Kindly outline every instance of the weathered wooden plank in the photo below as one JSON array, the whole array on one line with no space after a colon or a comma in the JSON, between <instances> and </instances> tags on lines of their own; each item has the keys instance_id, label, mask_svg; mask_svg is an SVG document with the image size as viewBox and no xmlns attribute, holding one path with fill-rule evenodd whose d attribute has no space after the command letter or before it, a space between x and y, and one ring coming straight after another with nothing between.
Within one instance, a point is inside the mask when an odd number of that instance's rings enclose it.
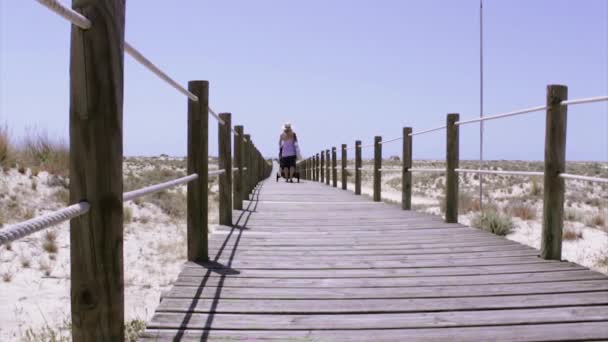
<instances>
[{"instance_id":1,"label":"weathered wooden plank","mask_svg":"<svg viewBox=\"0 0 608 342\"><path fill-rule=\"evenodd\" d=\"M179 328L253 330L261 329L270 330L293 330L362 329L438 328L477 326L558 323L579 322L584 321L588 322L599 321L608 323L608 306L578 306L565 308L545 308L498 310L442 312L391 313L373 314L327 315L320 314L298 315L291 314L273 315L262 315L248 314L245 320L241 315L216 313L211 315L198 313L157 313L148 324L148 328L175 329Z\"/></svg>"},{"instance_id":2,"label":"weathered wooden plank","mask_svg":"<svg viewBox=\"0 0 608 342\"><path fill-rule=\"evenodd\" d=\"M474 284L503 284L526 283L555 282L579 280L608 280L607 276L599 273L586 270L561 270L545 272L481 275L472 275L397 277L373 278L331 278L331 274L324 278L304 278L296 279L274 278L221 277L187 276L180 275L174 284L176 286L198 286L203 283L207 286L218 286L231 287L265 287L270 288L283 287L308 288L321 287L325 288L332 287L340 288L351 287L393 287L442 286L464 286Z\"/></svg>"},{"instance_id":3,"label":"weathered wooden plank","mask_svg":"<svg viewBox=\"0 0 608 342\"><path fill-rule=\"evenodd\" d=\"M464 311L498 309L558 307L601 305L607 305L608 299L608 292L594 292L572 293L565 295L563 293L555 294L514 295L500 296L481 296L457 298L452 298L368 299L364 300L358 299L287 300L271 299L258 300L254 299L223 299L218 301L214 299L201 299L194 301L190 299L163 298L157 311L162 312L226 313L261 314L273 313L278 314L337 314L360 313L392 313L396 312L407 313L449 311Z\"/></svg>"},{"instance_id":4,"label":"weathered wooden plank","mask_svg":"<svg viewBox=\"0 0 608 342\"><path fill-rule=\"evenodd\" d=\"M525 341L555 341L557 335L561 341L578 341L605 340L608 335L605 322L581 322L575 323L540 324L496 326L445 328L433 329L399 329L335 330L266 331L244 330L240 331L230 330L212 330L206 331L188 330L181 333L180 341L188 342L205 340L210 341L250 340L261 341L324 341L373 342L416 341L510 341L514 342ZM177 334L177 330L169 330L147 329L142 337L141 341L173 341L173 337Z\"/></svg>"},{"instance_id":5,"label":"weathered wooden plank","mask_svg":"<svg viewBox=\"0 0 608 342\"><path fill-rule=\"evenodd\" d=\"M305 290L290 288L237 288L229 287L225 288L190 286L175 287L165 294L163 298L196 298L215 298L219 293L222 299L271 299L337 299L346 298L357 299L380 298L388 299L393 298L429 298L452 297L483 296L516 295L551 293L572 293L594 291L608 291L608 281L603 280L591 280L545 283L509 284L505 285L485 284L470 285L461 287L447 286L405 287L353 288L309 288Z\"/></svg>"},{"instance_id":6,"label":"weathered wooden plank","mask_svg":"<svg viewBox=\"0 0 608 342\"><path fill-rule=\"evenodd\" d=\"M373 269L341 269L319 270L286 270L232 269L228 267L225 270L188 267L183 269L180 275L187 276L199 276L203 275L218 276L228 275L232 277L249 277L312 278L331 277L335 278L346 277L366 277L427 276L437 275L441 276L450 275L467 275L498 274L551 271L572 269L581 270L586 268L574 264L568 263L553 262L553 263L510 265L478 266L467 266L440 268L403 268Z\"/></svg>"}]
</instances>

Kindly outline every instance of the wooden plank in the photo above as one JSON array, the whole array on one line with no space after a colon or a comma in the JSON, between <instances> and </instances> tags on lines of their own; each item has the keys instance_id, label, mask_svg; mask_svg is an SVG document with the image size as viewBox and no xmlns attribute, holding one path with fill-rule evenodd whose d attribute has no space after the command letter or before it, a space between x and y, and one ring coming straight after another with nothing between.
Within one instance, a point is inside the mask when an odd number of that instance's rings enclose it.
<instances>
[{"instance_id":1,"label":"wooden plank","mask_svg":"<svg viewBox=\"0 0 608 342\"><path fill-rule=\"evenodd\" d=\"M70 58L70 152L69 170L70 182L70 204L85 200L91 205L88 213L70 221L71 298L72 336L73 341L121 341L124 337L124 305L123 224L123 102L125 2L118 0L96 1L72 0L73 8L95 23L86 31L72 24ZM39 100L38 96L32 95L31 101ZM32 93L37 88L32 82Z\"/></svg>"},{"instance_id":2,"label":"wooden plank","mask_svg":"<svg viewBox=\"0 0 608 342\"><path fill-rule=\"evenodd\" d=\"M582 322L576 323L539 324L519 325L422 329L397 329L339 330L266 331L244 330L240 331L232 330L211 330L207 331L195 330L182 331L180 335L180 341L188 342L193 341L236 341L245 340L268 341L326 341L373 342L416 341L511 341L515 342L524 341L554 341L557 335L561 341L578 341L605 340L608 336L605 322ZM150 329L145 331L141 339L143 341L172 341L174 336L178 333L177 330L166 330Z\"/></svg>"},{"instance_id":3,"label":"wooden plank","mask_svg":"<svg viewBox=\"0 0 608 342\"><path fill-rule=\"evenodd\" d=\"M608 280L605 275L593 271L575 269L544 272L536 272L505 274L477 275L429 276L407 277L363 278L332 278L330 274L324 278L306 278L296 279L272 278L220 277L188 276L180 275L174 284L176 286L198 286L203 283L207 286L242 287L247 287L251 288L260 287L274 288L281 287L309 288L320 287L324 288L369 287L407 287L430 286L464 286L478 284L504 284L527 283L554 282L585 280Z\"/></svg>"},{"instance_id":4,"label":"wooden plank","mask_svg":"<svg viewBox=\"0 0 608 342\"><path fill-rule=\"evenodd\" d=\"M465 266L442 268L400 268L378 269L342 269L320 270L279 270L241 269L237 270L229 267L225 269L207 269L203 267L196 268L192 267L186 267L180 274L183 276L220 276L229 275L232 277L261 277L284 278L317 278L330 277L335 278L346 277L350 278L355 277L401 277L426 276L467 275L500 274L531 272L540 272L572 269L581 270L586 269L575 264L567 263L554 262L552 263L509 265L479 266Z\"/></svg>"},{"instance_id":5,"label":"wooden plank","mask_svg":"<svg viewBox=\"0 0 608 342\"><path fill-rule=\"evenodd\" d=\"M246 319L237 314L167 313L157 313L149 324L148 328L173 329L183 328L233 330L283 330L374 329L437 328L479 326L558 323L579 322L583 321L590 322L596 321L608 323L608 306L579 306L564 308L545 308L498 310L442 312L391 313L373 314L327 315L320 314L298 315L293 314L271 315L264 315L248 314Z\"/></svg>"},{"instance_id":6,"label":"wooden plank","mask_svg":"<svg viewBox=\"0 0 608 342\"><path fill-rule=\"evenodd\" d=\"M567 282L495 285L493 284L469 285L465 287L443 286L410 287L350 288L309 288L305 290L290 288L224 288L189 286L173 287L163 298L196 298L215 298L220 292L222 299L271 299L337 299L346 298L357 299L380 298L388 299L395 298L430 298L453 297L482 296L517 295L551 293L572 293L594 291L608 291L608 282L604 279L600 280L571 281Z\"/></svg>"},{"instance_id":7,"label":"wooden plank","mask_svg":"<svg viewBox=\"0 0 608 342\"><path fill-rule=\"evenodd\" d=\"M607 305L608 297L608 292L593 292L571 293L566 296L562 293L556 294L513 295L499 296L477 296L457 298L418 298L402 299L398 298L388 299L333 299L311 300L295 299L297 300L269 299L260 300L254 299L223 299L218 301L214 299L199 299L195 301L189 299L163 298L157 312L227 313L260 314L338 314L361 313L407 313L453 311L469 311L478 310L530 308Z\"/></svg>"}]
</instances>

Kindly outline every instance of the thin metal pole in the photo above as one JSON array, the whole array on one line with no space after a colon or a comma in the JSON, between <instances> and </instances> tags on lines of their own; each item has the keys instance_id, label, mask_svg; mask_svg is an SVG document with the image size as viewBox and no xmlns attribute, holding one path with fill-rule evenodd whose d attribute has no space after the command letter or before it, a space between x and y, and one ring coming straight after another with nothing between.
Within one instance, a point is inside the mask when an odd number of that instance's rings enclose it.
<instances>
[{"instance_id":1,"label":"thin metal pole","mask_svg":"<svg viewBox=\"0 0 608 342\"><path fill-rule=\"evenodd\" d=\"M480 0L480 117L483 118L483 53L483 0ZM483 141L484 122L480 120L480 125L479 166L480 169L483 169ZM480 210L483 211L483 174L479 174L479 192Z\"/></svg>"}]
</instances>

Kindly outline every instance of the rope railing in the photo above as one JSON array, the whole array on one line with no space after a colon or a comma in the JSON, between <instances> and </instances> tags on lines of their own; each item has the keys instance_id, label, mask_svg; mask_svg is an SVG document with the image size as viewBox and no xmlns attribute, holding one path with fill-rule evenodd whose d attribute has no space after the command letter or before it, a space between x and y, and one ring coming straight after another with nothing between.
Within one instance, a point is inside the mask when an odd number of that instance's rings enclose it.
<instances>
[{"instance_id":1,"label":"rope railing","mask_svg":"<svg viewBox=\"0 0 608 342\"><path fill-rule=\"evenodd\" d=\"M172 87L189 98L193 101L198 102L198 97L194 94L186 89L169 76L128 42L124 41L124 51L142 65L162 80L169 84ZM91 21L81 14L65 6L56 0L37 0L38 2L78 27L85 30L91 28ZM209 107L209 112L220 124L224 125L225 123L218 115L218 114ZM232 132L238 135L233 128L231 128Z\"/></svg>"},{"instance_id":2,"label":"rope railing","mask_svg":"<svg viewBox=\"0 0 608 342\"><path fill-rule=\"evenodd\" d=\"M446 171L445 169L431 168L411 168L407 170L410 172L431 173L445 173Z\"/></svg>"},{"instance_id":3,"label":"rope railing","mask_svg":"<svg viewBox=\"0 0 608 342\"><path fill-rule=\"evenodd\" d=\"M32 234L82 215L88 212L90 208L90 204L87 202L81 202L58 210L48 214L19 223L8 226L0 230L0 245L11 242Z\"/></svg>"},{"instance_id":4,"label":"rope railing","mask_svg":"<svg viewBox=\"0 0 608 342\"><path fill-rule=\"evenodd\" d=\"M595 177L589 176L578 175L565 173L560 173L559 176L560 177L564 179L575 180L579 180L591 182L604 183L608 183L608 178Z\"/></svg>"},{"instance_id":5,"label":"rope railing","mask_svg":"<svg viewBox=\"0 0 608 342\"><path fill-rule=\"evenodd\" d=\"M608 101L608 96L598 96L596 97L585 98L570 100L566 100L561 102L561 105L571 105L582 104L598 102Z\"/></svg>"},{"instance_id":6,"label":"rope railing","mask_svg":"<svg viewBox=\"0 0 608 342\"><path fill-rule=\"evenodd\" d=\"M500 114L487 116L482 117L468 120L459 121L454 124L461 125L473 123L486 121L515 116L530 113L546 110L548 106L535 106L537 107L532 107L519 110Z\"/></svg>"},{"instance_id":7,"label":"rope railing","mask_svg":"<svg viewBox=\"0 0 608 342\"><path fill-rule=\"evenodd\" d=\"M414 132L410 133L409 136L412 136L425 134L441 130L446 129L447 126L443 125L445 126L442 126L425 130L424 131Z\"/></svg>"},{"instance_id":8,"label":"rope railing","mask_svg":"<svg viewBox=\"0 0 608 342\"><path fill-rule=\"evenodd\" d=\"M402 137L398 137L396 138L391 139L384 141L380 142L380 144L386 144L402 140L404 138Z\"/></svg>"},{"instance_id":9,"label":"rope railing","mask_svg":"<svg viewBox=\"0 0 608 342\"><path fill-rule=\"evenodd\" d=\"M149 186L128 192L123 194L123 201L125 202L129 201L157 192L188 183L194 180L198 179L198 174L192 174L187 176L165 182Z\"/></svg>"},{"instance_id":10,"label":"rope railing","mask_svg":"<svg viewBox=\"0 0 608 342\"><path fill-rule=\"evenodd\" d=\"M487 174L500 175L505 175L528 176L544 176L544 172L526 171L501 170L490 170L474 169L470 169L456 168L455 171L461 173Z\"/></svg>"}]
</instances>

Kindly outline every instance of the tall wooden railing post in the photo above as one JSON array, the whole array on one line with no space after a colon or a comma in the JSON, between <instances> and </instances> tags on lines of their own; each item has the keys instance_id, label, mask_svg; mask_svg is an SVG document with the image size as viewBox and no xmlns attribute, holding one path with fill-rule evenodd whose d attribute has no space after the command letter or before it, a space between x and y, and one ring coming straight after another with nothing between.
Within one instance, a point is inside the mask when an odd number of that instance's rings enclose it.
<instances>
[{"instance_id":1,"label":"tall wooden railing post","mask_svg":"<svg viewBox=\"0 0 608 342\"><path fill-rule=\"evenodd\" d=\"M220 113L219 116L224 121L223 125L218 122L218 143L219 169L225 169L224 173L219 175L219 225L232 226L232 215L233 199L232 194L233 180L232 162L231 115L230 113Z\"/></svg>"},{"instance_id":2,"label":"tall wooden railing post","mask_svg":"<svg viewBox=\"0 0 608 342\"><path fill-rule=\"evenodd\" d=\"M326 185L330 185L331 169L331 162L330 151L328 148L326 151L325 149L326 161Z\"/></svg>"},{"instance_id":3,"label":"tall wooden railing post","mask_svg":"<svg viewBox=\"0 0 608 342\"><path fill-rule=\"evenodd\" d=\"M341 187L343 190L347 190L347 169L346 171L347 163L347 145L342 143L341 148Z\"/></svg>"},{"instance_id":4,"label":"tall wooden railing post","mask_svg":"<svg viewBox=\"0 0 608 342\"><path fill-rule=\"evenodd\" d=\"M361 142L362 141L359 140L355 141L355 194L357 195L361 195L361 171L362 163L361 146Z\"/></svg>"},{"instance_id":5,"label":"tall wooden railing post","mask_svg":"<svg viewBox=\"0 0 608 342\"><path fill-rule=\"evenodd\" d=\"M332 185L333 187L337 187L337 154L336 147L332 147Z\"/></svg>"},{"instance_id":6,"label":"tall wooden railing post","mask_svg":"<svg viewBox=\"0 0 608 342\"><path fill-rule=\"evenodd\" d=\"M189 90L199 98L198 102L188 100L188 141L187 174L198 173L198 179L187 184L187 256L189 261L208 261L208 255L208 95L209 85L207 81L190 81Z\"/></svg>"},{"instance_id":7,"label":"tall wooden railing post","mask_svg":"<svg viewBox=\"0 0 608 342\"><path fill-rule=\"evenodd\" d=\"M235 167L237 170L234 174L233 187L234 193L233 197L234 205L234 209L241 210L243 209L243 180L244 176L243 171L243 138L244 130L242 125L238 125L233 128L235 132L233 137L234 143L234 157Z\"/></svg>"},{"instance_id":8,"label":"tall wooden railing post","mask_svg":"<svg viewBox=\"0 0 608 342\"><path fill-rule=\"evenodd\" d=\"M373 185L373 200L378 202L381 201L381 178L382 156L382 147L381 143L382 139L380 136L375 136L374 141L374 162Z\"/></svg>"},{"instance_id":9,"label":"tall wooden railing post","mask_svg":"<svg viewBox=\"0 0 608 342\"><path fill-rule=\"evenodd\" d=\"M325 182L325 155L323 151L321 151L320 156L320 182L323 183Z\"/></svg>"},{"instance_id":10,"label":"tall wooden railing post","mask_svg":"<svg viewBox=\"0 0 608 342\"><path fill-rule=\"evenodd\" d=\"M411 127L404 127L403 129L402 164L402 210L411 210L412 181L412 174L410 170L412 167L412 137L409 135L413 132Z\"/></svg>"},{"instance_id":11,"label":"tall wooden railing post","mask_svg":"<svg viewBox=\"0 0 608 342\"><path fill-rule=\"evenodd\" d=\"M315 181L318 182L320 181L320 158L318 152L315 156Z\"/></svg>"},{"instance_id":12,"label":"tall wooden railing post","mask_svg":"<svg viewBox=\"0 0 608 342\"><path fill-rule=\"evenodd\" d=\"M459 127L455 124L459 119L459 114L452 113L447 115L446 138L446 187L445 206L446 210L445 215L445 221L448 223L458 223L458 194L459 190L458 177L458 173L454 170L459 167Z\"/></svg>"},{"instance_id":13,"label":"tall wooden railing post","mask_svg":"<svg viewBox=\"0 0 608 342\"><path fill-rule=\"evenodd\" d=\"M567 118L567 106L562 106L561 102L567 99L567 87L562 85L548 85L547 90L547 96L546 100L547 108L546 114L545 147L544 193L543 210L543 219L541 243L541 257L544 259L561 260L563 225L564 201L565 186L564 181L558 174L565 172L566 162L565 156L566 146Z\"/></svg>"},{"instance_id":14,"label":"tall wooden railing post","mask_svg":"<svg viewBox=\"0 0 608 342\"><path fill-rule=\"evenodd\" d=\"M71 45L70 82L70 203L74 204L86 200L90 205L90 210L86 215L70 220L72 341L124 341L124 275L123 252L123 97L125 1L101 1L73 0L73 9L86 11L86 17L94 18L92 27L85 31L72 24Z\"/></svg>"},{"instance_id":15,"label":"tall wooden railing post","mask_svg":"<svg viewBox=\"0 0 608 342\"><path fill-rule=\"evenodd\" d=\"M243 193L244 197L243 199L247 201L250 199L250 195L252 188L251 189L252 179L252 159L251 136L248 134L244 134L245 140L243 147L243 152L244 164L247 169L245 172L244 184L245 184Z\"/></svg>"}]
</instances>

